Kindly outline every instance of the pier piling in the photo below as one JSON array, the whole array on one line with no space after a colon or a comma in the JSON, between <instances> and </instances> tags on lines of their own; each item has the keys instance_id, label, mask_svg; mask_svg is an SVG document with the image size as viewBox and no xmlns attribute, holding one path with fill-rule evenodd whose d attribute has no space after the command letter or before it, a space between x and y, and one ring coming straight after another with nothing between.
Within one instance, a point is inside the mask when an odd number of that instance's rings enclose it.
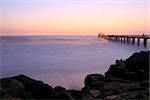
<instances>
[{"instance_id":1,"label":"pier piling","mask_svg":"<svg viewBox=\"0 0 150 100\"><path fill-rule=\"evenodd\" d=\"M126 39L125 35L124 38L124 44L126 40Z\"/></svg>"},{"instance_id":2,"label":"pier piling","mask_svg":"<svg viewBox=\"0 0 150 100\"><path fill-rule=\"evenodd\" d=\"M139 47L140 43L140 39L143 39L143 44L145 48L147 45L147 40L150 39L150 35L143 35L145 34L141 35L104 35L103 33L102 37L100 33L98 36L100 38L104 38L110 40L121 41L121 44L123 41L123 43L127 42L129 45L131 41L132 45L136 44L135 43L135 39L137 39L137 44Z\"/></svg>"},{"instance_id":3,"label":"pier piling","mask_svg":"<svg viewBox=\"0 0 150 100\"><path fill-rule=\"evenodd\" d=\"M135 37L133 37L132 40L132 45L134 45L135 41Z\"/></svg>"},{"instance_id":4,"label":"pier piling","mask_svg":"<svg viewBox=\"0 0 150 100\"><path fill-rule=\"evenodd\" d=\"M140 39L140 38L137 38L137 44L139 47Z\"/></svg>"},{"instance_id":5,"label":"pier piling","mask_svg":"<svg viewBox=\"0 0 150 100\"><path fill-rule=\"evenodd\" d=\"M120 37L121 39L121 43L122 41L122 37Z\"/></svg>"},{"instance_id":6,"label":"pier piling","mask_svg":"<svg viewBox=\"0 0 150 100\"><path fill-rule=\"evenodd\" d=\"M127 37L127 42L129 45L129 37Z\"/></svg>"},{"instance_id":7,"label":"pier piling","mask_svg":"<svg viewBox=\"0 0 150 100\"><path fill-rule=\"evenodd\" d=\"M144 47L148 46L147 45L147 38L144 38Z\"/></svg>"}]
</instances>

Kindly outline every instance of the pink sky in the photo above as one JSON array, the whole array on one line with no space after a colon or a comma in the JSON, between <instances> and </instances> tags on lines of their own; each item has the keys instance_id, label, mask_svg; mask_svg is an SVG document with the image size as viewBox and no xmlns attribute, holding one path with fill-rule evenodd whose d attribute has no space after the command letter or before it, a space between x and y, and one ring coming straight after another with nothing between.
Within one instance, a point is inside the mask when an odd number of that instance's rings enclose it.
<instances>
[{"instance_id":1,"label":"pink sky","mask_svg":"<svg viewBox=\"0 0 150 100\"><path fill-rule=\"evenodd\" d=\"M99 32L107 34L144 34L142 33L148 34L150 31L149 22L150 22L149 18L150 18L149 14L150 10L148 0L1 0L0 3L0 8L2 12L2 14L0 17L0 35L95 35Z\"/></svg>"}]
</instances>

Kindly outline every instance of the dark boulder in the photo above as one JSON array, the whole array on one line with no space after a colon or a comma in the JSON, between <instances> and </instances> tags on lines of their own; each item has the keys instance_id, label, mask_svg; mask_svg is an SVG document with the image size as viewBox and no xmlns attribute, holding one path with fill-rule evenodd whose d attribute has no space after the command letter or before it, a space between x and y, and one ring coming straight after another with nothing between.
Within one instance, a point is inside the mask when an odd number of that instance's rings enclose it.
<instances>
[{"instance_id":1,"label":"dark boulder","mask_svg":"<svg viewBox=\"0 0 150 100\"><path fill-rule=\"evenodd\" d=\"M95 98L96 98L100 97L101 99L102 95L101 91L104 85L105 77L103 75L99 74L89 74L91 75L87 75L87 77L86 77L84 82L85 86L86 87L82 88L82 92L90 95Z\"/></svg>"},{"instance_id":2,"label":"dark boulder","mask_svg":"<svg viewBox=\"0 0 150 100\"><path fill-rule=\"evenodd\" d=\"M136 81L137 79L138 78L136 73L135 72L127 71L127 73L126 71L122 77L123 78L129 80Z\"/></svg>"},{"instance_id":3,"label":"dark boulder","mask_svg":"<svg viewBox=\"0 0 150 100\"><path fill-rule=\"evenodd\" d=\"M98 89L90 89L89 92L90 95L91 93L92 97L97 98L103 98L102 91Z\"/></svg>"},{"instance_id":4,"label":"dark boulder","mask_svg":"<svg viewBox=\"0 0 150 100\"><path fill-rule=\"evenodd\" d=\"M92 95L88 94L82 94L82 99L80 100L96 100ZM97 99L100 100L102 99Z\"/></svg>"},{"instance_id":5,"label":"dark boulder","mask_svg":"<svg viewBox=\"0 0 150 100\"><path fill-rule=\"evenodd\" d=\"M140 86L149 88L149 80L145 80L145 81L140 82Z\"/></svg>"},{"instance_id":6,"label":"dark boulder","mask_svg":"<svg viewBox=\"0 0 150 100\"><path fill-rule=\"evenodd\" d=\"M103 75L99 74L89 74L91 75L87 75L87 78L86 76L84 83L86 88L87 87L102 87L103 86L103 82L105 79L105 77Z\"/></svg>"},{"instance_id":7,"label":"dark boulder","mask_svg":"<svg viewBox=\"0 0 150 100\"><path fill-rule=\"evenodd\" d=\"M64 88L60 86L58 86L54 88L53 93L53 99L59 100L57 99L61 100L59 99L68 100L73 100L73 98L68 91Z\"/></svg>"},{"instance_id":8,"label":"dark boulder","mask_svg":"<svg viewBox=\"0 0 150 100\"><path fill-rule=\"evenodd\" d=\"M147 51L142 51L139 53L135 53L127 59L125 60L125 64L126 64L128 69L134 72L135 72L139 70L144 70L145 72L149 72L149 62L150 60L149 59L150 55L150 51L145 52Z\"/></svg>"},{"instance_id":9,"label":"dark boulder","mask_svg":"<svg viewBox=\"0 0 150 100\"><path fill-rule=\"evenodd\" d=\"M76 100L82 99L82 92L77 90L68 90L68 91L72 97Z\"/></svg>"},{"instance_id":10,"label":"dark boulder","mask_svg":"<svg viewBox=\"0 0 150 100\"><path fill-rule=\"evenodd\" d=\"M19 98L17 99L25 98L23 99L27 98L25 99L30 98L32 98L29 92L28 90L27 92L27 90L22 83L14 79L11 79L7 78L5 79L1 79L0 82L1 88L0 86L1 98L5 99L3 98L7 99L6 98L8 99L17 98L15 99Z\"/></svg>"},{"instance_id":11,"label":"dark boulder","mask_svg":"<svg viewBox=\"0 0 150 100\"><path fill-rule=\"evenodd\" d=\"M135 53L130 57L124 61L122 60L116 60L116 64L115 65L111 65L107 72L105 74L106 79L108 79L108 77L113 76L111 77L126 79L126 80L139 81L148 80L149 78L149 51L147 52L143 52L145 51L139 53Z\"/></svg>"},{"instance_id":12,"label":"dark boulder","mask_svg":"<svg viewBox=\"0 0 150 100\"><path fill-rule=\"evenodd\" d=\"M105 77L103 75L99 74L89 74L91 75L87 75L87 77L86 77L84 82L85 86L86 87L82 88L82 92L90 95L95 98L101 98L102 96L102 92L101 91L104 85Z\"/></svg>"},{"instance_id":13,"label":"dark boulder","mask_svg":"<svg viewBox=\"0 0 150 100\"><path fill-rule=\"evenodd\" d=\"M129 70L124 67L117 66L115 65L111 65L109 69L105 74L106 77L113 76L111 77L122 78L124 77L126 72L129 72L127 71Z\"/></svg>"},{"instance_id":14,"label":"dark boulder","mask_svg":"<svg viewBox=\"0 0 150 100\"><path fill-rule=\"evenodd\" d=\"M127 96L127 93L122 93L124 94L113 95L105 97L104 100L126 100L125 96Z\"/></svg>"},{"instance_id":15,"label":"dark boulder","mask_svg":"<svg viewBox=\"0 0 150 100\"><path fill-rule=\"evenodd\" d=\"M133 82L132 81L120 78L116 78L111 76L107 76L109 77L106 77L105 82L116 82L114 81L118 82L127 83Z\"/></svg>"},{"instance_id":16,"label":"dark boulder","mask_svg":"<svg viewBox=\"0 0 150 100\"><path fill-rule=\"evenodd\" d=\"M36 98L41 99L39 98L44 99L51 98L52 94L52 89L53 91L52 87L48 85L43 83L43 82L32 79L24 75L20 75L18 76L13 77L10 79L15 79L22 83L31 94L34 98Z\"/></svg>"},{"instance_id":17,"label":"dark boulder","mask_svg":"<svg viewBox=\"0 0 150 100\"><path fill-rule=\"evenodd\" d=\"M127 69L125 64L123 60L116 60L116 64L115 65L111 65L107 72L105 74L106 77L112 76L113 77L120 78L124 77L124 75L127 71L128 73L128 69Z\"/></svg>"},{"instance_id":18,"label":"dark boulder","mask_svg":"<svg viewBox=\"0 0 150 100\"><path fill-rule=\"evenodd\" d=\"M126 93L124 92L128 89L129 83L125 83L117 81L113 81L111 82L106 82L103 87L102 92L102 93L104 97L114 95L118 95L119 94Z\"/></svg>"}]
</instances>

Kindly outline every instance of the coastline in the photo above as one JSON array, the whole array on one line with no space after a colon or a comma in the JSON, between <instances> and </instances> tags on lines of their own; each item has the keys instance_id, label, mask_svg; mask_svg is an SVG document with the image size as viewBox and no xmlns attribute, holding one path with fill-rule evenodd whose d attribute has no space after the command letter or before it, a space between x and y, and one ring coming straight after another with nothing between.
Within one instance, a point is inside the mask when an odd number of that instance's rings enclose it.
<instances>
[{"instance_id":1,"label":"coastline","mask_svg":"<svg viewBox=\"0 0 150 100\"><path fill-rule=\"evenodd\" d=\"M107 72L106 72L104 76L100 74L93 74L87 75L84 81L84 85L86 85L80 90L67 90L64 88L60 86L53 88L50 86L40 81L35 80L28 77L24 75L20 75L8 78L6 78L0 79L1 86L0 88L1 98L4 99L13 99L11 98L20 99L30 99L28 98L35 99L67 99L71 100L82 99L92 99L90 100L97 99L107 100L132 99L149 99L149 57L150 51L144 52L146 51L142 51L138 53L135 53L127 59L123 61L124 60L116 60L116 64L111 65Z\"/></svg>"}]
</instances>

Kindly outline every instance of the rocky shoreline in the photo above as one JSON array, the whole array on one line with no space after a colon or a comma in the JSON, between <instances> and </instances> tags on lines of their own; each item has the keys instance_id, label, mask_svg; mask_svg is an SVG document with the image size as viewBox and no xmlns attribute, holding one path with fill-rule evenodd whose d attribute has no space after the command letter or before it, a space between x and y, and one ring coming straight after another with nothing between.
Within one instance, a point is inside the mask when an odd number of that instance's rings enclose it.
<instances>
[{"instance_id":1,"label":"rocky shoreline","mask_svg":"<svg viewBox=\"0 0 150 100\"><path fill-rule=\"evenodd\" d=\"M37 100L35 99L48 100L89 100L127 100L132 99L145 100L149 100L149 61L150 51L142 51L138 53L134 53L132 56L125 60L116 60L116 64L111 65L107 72L106 72L104 76L100 74L93 74L87 75L84 81L84 85L85 85L80 91L76 90L67 90L64 88L60 86L53 88L47 84L43 83L43 82L32 79L31 78L24 75L21 75L13 77L0 79L0 98L3 99L17 99L22 100L26 99Z\"/></svg>"}]
</instances>

